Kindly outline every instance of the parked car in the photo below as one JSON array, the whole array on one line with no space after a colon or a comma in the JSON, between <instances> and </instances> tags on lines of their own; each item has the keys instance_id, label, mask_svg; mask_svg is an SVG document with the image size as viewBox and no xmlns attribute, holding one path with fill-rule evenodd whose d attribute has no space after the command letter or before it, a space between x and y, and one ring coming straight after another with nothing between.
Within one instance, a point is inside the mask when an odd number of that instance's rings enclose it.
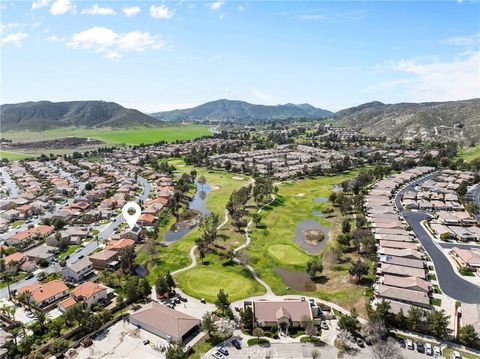
<instances>
[{"instance_id":1,"label":"parked car","mask_svg":"<svg viewBox=\"0 0 480 359\"><path fill-rule=\"evenodd\" d=\"M213 357L217 359L224 359L224 357L221 353L217 352L215 352L214 354L213 352Z\"/></svg>"},{"instance_id":2,"label":"parked car","mask_svg":"<svg viewBox=\"0 0 480 359\"><path fill-rule=\"evenodd\" d=\"M406 344L405 340L401 339L398 340L400 347L405 348L406 348Z\"/></svg>"},{"instance_id":3,"label":"parked car","mask_svg":"<svg viewBox=\"0 0 480 359\"><path fill-rule=\"evenodd\" d=\"M238 350L240 350L242 348L241 344L239 340L235 338L235 339L232 340L232 345Z\"/></svg>"},{"instance_id":4,"label":"parked car","mask_svg":"<svg viewBox=\"0 0 480 359\"><path fill-rule=\"evenodd\" d=\"M460 353L456 351L455 350L452 354L452 358L455 359L462 359L462 357Z\"/></svg>"},{"instance_id":5,"label":"parked car","mask_svg":"<svg viewBox=\"0 0 480 359\"><path fill-rule=\"evenodd\" d=\"M200 301L201 303L206 304L206 301L203 297Z\"/></svg>"},{"instance_id":6,"label":"parked car","mask_svg":"<svg viewBox=\"0 0 480 359\"><path fill-rule=\"evenodd\" d=\"M436 346L433 348L434 354L435 357L440 357L441 355L441 350L439 346Z\"/></svg>"},{"instance_id":7,"label":"parked car","mask_svg":"<svg viewBox=\"0 0 480 359\"><path fill-rule=\"evenodd\" d=\"M80 255L78 258L79 260L84 258L84 255Z\"/></svg>"},{"instance_id":8,"label":"parked car","mask_svg":"<svg viewBox=\"0 0 480 359\"><path fill-rule=\"evenodd\" d=\"M220 347L218 350L218 353L219 351L222 355L226 356L230 355L229 354L228 350L224 347Z\"/></svg>"},{"instance_id":9,"label":"parked car","mask_svg":"<svg viewBox=\"0 0 480 359\"><path fill-rule=\"evenodd\" d=\"M406 348L410 350L414 350L415 348L415 347L412 340L408 339L407 338L406 344Z\"/></svg>"},{"instance_id":10,"label":"parked car","mask_svg":"<svg viewBox=\"0 0 480 359\"><path fill-rule=\"evenodd\" d=\"M365 345L364 341L359 337L357 337L356 340L356 342L358 346L363 348Z\"/></svg>"},{"instance_id":11,"label":"parked car","mask_svg":"<svg viewBox=\"0 0 480 359\"><path fill-rule=\"evenodd\" d=\"M425 348L424 344L420 341L418 341L417 344L417 352L421 353L425 353Z\"/></svg>"},{"instance_id":12,"label":"parked car","mask_svg":"<svg viewBox=\"0 0 480 359\"><path fill-rule=\"evenodd\" d=\"M27 275L26 275L25 279L27 280L33 278L34 276L35 275L31 273Z\"/></svg>"},{"instance_id":13,"label":"parked car","mask_svg":"<svg viewBox=\"0 0 480 359\"><path fill-rule=\"evenodd\" d=\"M425 351L426 355L432 356L433 355L433 351L432 347L430 343L425 343Z\"/></svg>"},{"instance_id":14,"label":"parked car","mask_svg":"<svg viewBox=\"0 0 480 359\"><path fill-rule=\"evenodd\" d=\"M70 257L70 255L67 255L63 258L66 260L68 260Z\"/></svg>"},{"instance_id":15,"label":"parked car","mask_svg":"<svg viewBox=\"0 0 480 359\"><path fill-rule=\"evenodd\" d=\"M315 302L315 300L313 299L309 299L310 306L312 306L312 307L316 305Z\"/></svg>"},{"instance_id":16,"label":"parked car","mask_svg":"<svg viewBox=\"0 0 480 359\"><path fill-rule=\"evenodd\" d=\"M329 327L326 321L322 321L321 324L321 329L326 330L330 329L329 328Z\"/></svg>"}]
</instances>

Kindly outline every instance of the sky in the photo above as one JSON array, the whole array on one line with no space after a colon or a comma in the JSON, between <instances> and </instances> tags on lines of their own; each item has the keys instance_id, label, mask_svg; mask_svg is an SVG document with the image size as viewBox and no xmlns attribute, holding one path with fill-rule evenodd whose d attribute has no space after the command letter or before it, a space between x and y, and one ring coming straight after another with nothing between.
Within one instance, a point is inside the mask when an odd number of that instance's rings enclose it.
<instances>
[{"instance_id":1,"label":"sky","mask_svg":"<svg viewBox=\"0 0 480 359\"><path fill-rule=\"evenodd\" d=\"M312 1L109 1L37 0L31 1L0 1L0 48L1 54L0 103L47 100L51 101L96 100L114 101L124 106L150 112L191 107L209 101L224 98L263 104L306 103L333 111L375 100L387 103L459 100L480 97L480 1L376 1L334 2Z\"/></svg>"}]
</instances>

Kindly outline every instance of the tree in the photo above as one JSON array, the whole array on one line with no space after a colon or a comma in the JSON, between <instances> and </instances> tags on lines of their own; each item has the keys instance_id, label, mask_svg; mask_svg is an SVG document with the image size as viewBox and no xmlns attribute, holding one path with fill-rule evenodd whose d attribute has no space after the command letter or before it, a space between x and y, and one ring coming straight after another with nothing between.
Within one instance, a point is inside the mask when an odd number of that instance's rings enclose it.
<instances>
[{"instance_id":1,"label":"tree","mask_svg":"<svg viewBox=\"0 0 480 359\"><path fill-rule=\"evenodd\" d=\"M470 324L460 328L459 333L459 339L461 343L468 346L473 344L477 339L478 341L478 336L476 333L475 328L471 325Z\"/></svg>"},{"instance_id":2,"label":"tree","mask_svg":"<svg viewBox=\"0 0 480 359\"><path fill-rule=\"evenodd\" d=\"M273 182L270 178L262 177L256 177L254 185L252 192L254 199L257 205L257 207L265 203L270 196L275 193L275 185L274 187Z\"/></svg>"},{"instance_id":3,"label":"tree","mask_svg":"<svg viewBox=\"0 0 480 359\"><path fill-rule=\"evenodd\" d=\"M376 359L386 359L384 358L393 359L398 359L402 358L399 347L393 338L389 337L386 341L380 341L373 344L372 350L373 358Z\"/></svg>"},{"instance_id":4,"label":"tree","mask_svg":"<svg viewBox=\"0 0 480 359\"><path fill-rule=\"evenodd\" d=\"M342 222L342 233L349 233L351 229L351 223L349 218L344 218Z\"/></svg>"},{"instance_id":5,"label":"tree","mask_svg":"<svg viewBox=\"0 0 480 359\"><path fill-rule=\"evenodd\" d=\"M217 336L218 334L219 339L224 340L233 336L233 334L235 327L235 322L232 320L225 318L221 319L215 323L216 330Z\"/></svg>"},{"instance_id":6,"label":"tree","mask_svg":"<svg viewBox=\"0 0 480 359\"><path fill-rule=\"evenodd\" d=\"M202 231L202 239L207 247L212 244L216 240L217 236L217 232L219 224L219 219L218 215L214 213L210 213L209 215L202 218L200 222L199 226Z\"/></svg>"},{"instance_id":7,"label":"tree","mask_svg":"<svg viewBox=\"0 0 480 359\"><path fill-rule=\"evenodd\" d=\"M368 265L360 260L356 261L356 263L355 261L349 269L349 274L357 279L358 283L364 275L368 274Z\"/></svg>"},{"instance_id":8,"label":"tree","mask_svg":"<svg viewBox=\"0 0 480 359\"><path fill-rule=\"evenodd\" d=\"M410 329L414 331L417 331L420 327L423 321L424 315L425 314L423 309L419 308L420 307L411 306L407 314L407 322Z\"/></svg>"},{"instance_id":9,"label":"tree","mask_svg":"<svg viewBox=\"0 0 480 359\"><path fill-rule=\"evenodd\" d=\"M317 348L313 348L311 351L311 358L314 359L319 359L321 357L321 353Z\"/></svg>"},{"instance_id":10,"label":"tree","mask_svg":"<svg viewBox=\"0 0 480 359\"><path fill-rule=\"evenodd\" d=\"M253 335L253 336L257 337L257 341L260 337L264 336L264 330L262 328L258 327L254 328L252 333Z\"/></svg>"},{"instance_id":11,"label":"tree","mask_svg":"<svg viewBox=\"0 0 480 359\"><path fill-rule=\"evenodd\" d=\"M53 335L53 336L58 337L60 336L62 328L65 326L65 323L62 317L58 317L58 318L51 320L50 319L47 325L48 329Z\"/></svg>"},{"instance_id":12,"label":"tree","mask_svg":"<svg viewBox=\"0 0 480 359\"><path fill-rule=\"evenodd\" d=\"M232 312L230 306L229 294L225 293L224 289L220 289L217 295L217 299L215 302L215 304L221 316L226 316L230 317L232 316Z\"/></svg>"},{"instance_id":13,"label":"tree","mask_svg":"<svg viewBox=\"0 0 480 359\"><path fill-rule=\"evenodd\" d=\"M66 339L62 338L55 338L51 343L49 348L52 353L55 354L61 353L69 348L69 343Z\"/></svg>"},{"instance_id":14,"label":"tree","mask_svg":"<svg viewBox=\"0 0 480 359\"><path fill-rule=\"evenodd\" d=\"M197 182L201 185L202 190L203 189L203 185L207 183L207 181L205 177L206 176L201 175L197 178Z\"/></svg>"},{"instance_id":15,"label":"tree","mask_svg":"<svg viewBox=\"0 0 480 359\"><path fill-rule=\"evenodd\" d=\"M376 321L382 323L386 330L387 331L391 329L395 323L394 315L391 312L391 307L390 302L383 300L378 303L374 312L369 315L369 321L375 322ZM378 331L378 326L376 330Z\"/></svg>"},{"instance_id":16,"label":"tree","mask_svg":"<svg viewBox=\"0 0 480 359\"><path fill-rule=\"evenodd\" d=\"M451 329L449 328L450 316L446 314L443 309L439 311L432 311L427 314L428 329L430 333L439 338L444 339L451 333Z\"/></svg>"},{"instance_id":17,"label":"tree","mask_svg":"<svg viewBox=\"0 0 480 359\"><path fill-rule=\"evenodd\" d=\"M134 247L135 246L127 246L119 251L119 256L121 267L124 273L129 274L133 274L135 273L136 265L135 261L136 257L136 253Z\"/></svg>"},{"instance_id":18,"label":"tree","mask_svg":"<svg viewBox=\"0 0 480 359\"><path fill-rule=\"evenodd\" d=\"M246 309L242 309L240 312L240 314L241 322L246 329L250 329L250 331L253 327L253 324L254 320L252 308L249 306L247 306Z\"/></svg>"},{"instance_id":19,"label":"tree","mask_svg":"<svg viewBox=\"0 0 480 359\"><path fill-rule=\"evenodd\" d=\"M215 326L210 312L207 312L203 315L200 326L202 331L206 332L209 337L212 337L215 331Z\"/></svg>"},{"instance_id":20,"label":"tree","mask_svg":"<svg viewBox=\"0 0 480 359\"><path fill-rule=\"evenodd\" d=\"M166 350L165 354L165 358L168 359L186 359L188 355L184 351L182 344L179 342L173 342L171 343L170 343Z\"/></svg>"},{"instance_id":21,"label":"tree","mask_svg":"<svg viewBox=\"0 0 480 359\"><path fill-rule=\"evenodd\" d=\"M357 320L358 315L355 310L353 308L350 315L341 315L341 316L338 322L338 325L340 329L344 329L348 331L353 334L356 333L359 327L360 323L358 319Z\"/></svg>"},{"instance_id":22,"label":"tree","mask_svg":"<svg viewBox=\"0 0 480 359\"><path fill-rule=\"evenodd\" d=\"M320 258L316 258L312 259L307 263L306 270L312 280L316 278L317 274L323 272L323 266Z\"/></svg>"}]
</instances>

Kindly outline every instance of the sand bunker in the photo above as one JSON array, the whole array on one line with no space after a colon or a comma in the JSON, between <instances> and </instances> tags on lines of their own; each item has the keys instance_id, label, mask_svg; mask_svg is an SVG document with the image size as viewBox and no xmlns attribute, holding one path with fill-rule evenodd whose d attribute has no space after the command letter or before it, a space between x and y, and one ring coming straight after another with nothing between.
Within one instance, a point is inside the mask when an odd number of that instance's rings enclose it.
<instances>
[{"instance_id":1,"label":"sand bunker","mask_svg":"<svg viewBox=\"0 0 480 359\"><path fill-rule=\"evenodd\" d=\"M299 193L294 196L298 197L302 197L306 195L303 193Z\"/></svg>"},{"instance_id":2,"label":"sand bunker","mask_svg":"<svg viewBox=\"0 0 480 359\"><path fill-rule=\"evenodd\" d=\"M232 179L237 180L242 180L245 178L238 176L233 176Z\"/></svg>"}]
</instances>

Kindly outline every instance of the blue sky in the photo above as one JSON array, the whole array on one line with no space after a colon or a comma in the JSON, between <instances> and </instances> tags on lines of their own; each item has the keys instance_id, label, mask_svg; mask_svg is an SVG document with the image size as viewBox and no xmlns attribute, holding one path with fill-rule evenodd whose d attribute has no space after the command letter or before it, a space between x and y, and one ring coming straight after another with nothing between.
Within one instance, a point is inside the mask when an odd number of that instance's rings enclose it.
<instances>
[{"instance_id":1,"label":"blue sky","mask_svg":"<svg viewBox=\"0 0 480 359\"><path fill-rule=\"evenodd\" d=\"M375 100L391 103L398 102L443 101L480 97L480 3L469 1L414 2L410 1L335 2L215 1L208 2L194 1L109 1L38 0L13 2L1 1L1 57L1 103L46 100L56 101L103 99L148 112L192 106L220 98L236 99L266 104L307 102L319 107L336 110Z\"/></svg>"}]
</instances>

